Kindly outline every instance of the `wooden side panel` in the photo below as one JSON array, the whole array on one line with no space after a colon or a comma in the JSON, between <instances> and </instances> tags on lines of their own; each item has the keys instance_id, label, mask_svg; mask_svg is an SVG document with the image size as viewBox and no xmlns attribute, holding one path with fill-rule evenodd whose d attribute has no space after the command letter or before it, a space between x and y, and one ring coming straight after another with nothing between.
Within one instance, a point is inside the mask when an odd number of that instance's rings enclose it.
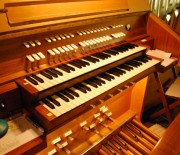
<instances>
[{"instance_id":1,"label":"wooden side panel","mask_svg":"<svg viewBox=\"0 0 180 155\"><path fill-rule=\"evenodd\" d=\"M180 131L179 133L180 126L180 122L179 124L180 119L180 115L179 114L176 118L168 128L164 135L160 140L158 144L157 142L157 145L152 152L151 155L155 155L159 154L163 155L170 154L176 155L180 154L180 140L179 142L180 136Z\"/></svg>"},{"instance_id":2,"label":"wooden side panel","mask_svg":"<svg viewBox=\"0 0 180 155\"><path fill-rule=\"evenodd\" d=\"M131 105L130 109L137 112L136 117L137 120L141 121L142 114L144 106L144 99L147 85L148 81L148 77L147 77L143 79L137 83L136 83L132 92L131 98L131 102L130 106Z\"/></svg>"},{"instance_id":3,"label":"wooden side panel","mask_svg":"<svg viewBox=\"0 0 180 155\"><path fill-rule=\"evenodd\" d=\"M164 22L155 15L156 14L150 13L147 24L147 32L150 36L154 38L154 49L157 49L164 50L164 51L172 53L172 56L178 58L180 57L180 36L176 33Z\"/></svg>"},{"instance_id":4,"label":"wooden side panel","mask_svg":"<svg viewBox=\"0 0 180 155\"><path fill-rule=\"evenodd\" d=\"M65 3L66 2L61 2L51 3L39 4L39 5L35 3L28 5L27 4L21 5L21 3L17 6L7 6L6 9L8 9L7 15L10 25L17 25L25 23L29 24L38 22L43 21L50 21L65 18L72 18L82 16L86 16L94 14L101 14L109 12L125 10L128 10L128 5L127 0L116 1L114 0L111 1L107 0L97 0L93 1L73 1Z\"/></svg>"},{"instance_id":5,"label":"wooden side panel","mask_svg":"<svg viewBox=\"0 0 180 155\"><path fill-rule=\"evenodd\" d=\"M5 33L15 31L21 31L25 29L35 28L39 27L65 23L84 20L85 19L92 19L101 17L105 17L122 14L129 13L133 13L143 11L149 11L150 7L148 1L149 0L120 0L122 1L116 0L59 0L8 0L10 1L4 0L0 0L0 8L3 13L0 14L1 26L0 33Z\"/></svg>"}]
</instances>

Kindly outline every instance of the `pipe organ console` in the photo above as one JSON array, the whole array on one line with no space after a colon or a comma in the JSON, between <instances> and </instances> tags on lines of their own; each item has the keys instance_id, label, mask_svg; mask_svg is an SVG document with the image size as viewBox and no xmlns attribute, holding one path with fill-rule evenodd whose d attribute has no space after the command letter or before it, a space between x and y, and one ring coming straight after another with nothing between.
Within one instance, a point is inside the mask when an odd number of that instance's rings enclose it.
<instances>
[{"instance_id":1,"label":"pipe organ console","mask_svg":"<svg viewBox=\"0 0 180 155\"><path fill-rule=\"evenodd\" d=\"M178 57L179 43L178 36L159 19L154 14L149 11L148 1L142 1L124 0L120 1L112 0L94 0L90 1L80 0L68 1L58 0L54 1L34 0L30 1L26 0L15 0L7 1L3 0L0 5L0 21L1 25L0 34L0 90L1 94L0 99L0 118L8 119L16 117L20 114L29 116L33 121L36 128L43 129L43 134L11 150L4 152L6 154L46 154L50 155L57 154L99 154L103 155L112 154L150 154L159 141L159 137L153 133L140 122L143 109L143 101L145 97L146 87L149 75L157 71L160 66L160 60L148 57L146 54L147 49L160 48L172 53L173 57ZM166 42L168 36L170 36L170 41ZM160 44L159 39L165 42Z\"/></svg>"}]
</instances>

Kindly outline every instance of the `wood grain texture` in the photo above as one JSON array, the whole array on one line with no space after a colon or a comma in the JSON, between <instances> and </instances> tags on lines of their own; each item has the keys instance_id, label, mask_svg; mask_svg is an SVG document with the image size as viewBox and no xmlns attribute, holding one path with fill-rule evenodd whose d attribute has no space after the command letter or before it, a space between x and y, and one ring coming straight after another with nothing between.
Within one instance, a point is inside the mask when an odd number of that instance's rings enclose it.
<instances>
[{"instance_id":1,"label":"wood grain texture","mask_svg":"<svg viewBox=\"0 0 180 155\"><path fill-rule=\"evenodd\" d=\"M158 143L152 152L151 155L169 155L167 154L175 155L179 155L180 153L180 139L179 141L180 137L180 131L179 133L180 125L180 113L171 124L165 132L163 136Z\"/></svg>"},{"instance_id":2,"label":"wood grain texture","mask_svg":"<svg viewBox=\"0 0 180 155\"><path fill-rule=\"evenodd\" d=\"M180 36L176 33L174 32L172 28L168 27L170 26L168 25L156 16L155 14L151 13L150 14L148 18L147 27L147 32L153 39L154 37L154 49L159 49L168 52L172 53L172 56L178 58L179 60L180 54Z\"/></svg>"}]
</instances>

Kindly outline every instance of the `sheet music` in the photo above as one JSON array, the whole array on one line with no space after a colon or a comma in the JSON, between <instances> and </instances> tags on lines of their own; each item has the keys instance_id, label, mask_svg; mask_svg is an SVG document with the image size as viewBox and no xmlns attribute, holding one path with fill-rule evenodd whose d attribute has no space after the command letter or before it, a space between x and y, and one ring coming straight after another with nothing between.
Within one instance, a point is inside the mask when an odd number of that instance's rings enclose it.
<instances>
[{"instance_id":1,"label":"sheet music","mask_svg":"<svg viewBox=\"0 0 180 155\"><path fill-rule=\"evenodd\" d=\"M149 50L147 51L147 55L148 55L159 58L164 59L170 58L171 55L172 54L158 49L154 50Z\"/></svg>"},{"instance_id":2,"label":"sheet music","mask_svg":"<svg viewBox=\"0 0 180 155\"><path fill-rule=\"evenodd\" d=\"M150 56L152 56L158 58L163 59L163 61L161 63L162 66L166 67L171 64L176 60L169 57L171 57L171 53L166 52L158 49L155 50L148 50L146 54Z\"/></svg>"},{"instance_id":3,"label":"sheet music","mask_svg":"<svg viewBox=\"0 0 180 155\"><path fill-rule=\"evenodd\" d=\"M23 115L19 117L10 121L8 121L8 127L9 125L8 131L6 135L0 139L0 154L5 154L22 145L38 137L43 134L37 127L38 126L33 125L33 123L28 120L25 115Z\"/></svg>"}]
</instances>

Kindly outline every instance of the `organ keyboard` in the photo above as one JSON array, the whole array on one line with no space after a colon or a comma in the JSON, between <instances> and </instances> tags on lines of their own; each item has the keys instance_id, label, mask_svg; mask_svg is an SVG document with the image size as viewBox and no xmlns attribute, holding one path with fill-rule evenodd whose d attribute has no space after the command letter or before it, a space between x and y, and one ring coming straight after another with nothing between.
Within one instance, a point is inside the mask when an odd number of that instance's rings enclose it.
<instances>
[{"instance_id":1,"label":"organ keyboard","mask_svg":"<svg viewBox=\"0 0 180 155\"><path fill-rule=\"evenodd\" d=\"M18 113L23 108L27 110L29 115L31 115L34 121L45 129L45 134L30 147L26 147L28 144L23 145L20 149L16 149L8 154L13 154L16 150L20 150L20 154L26 153L33 154L47 154L51 155L56 154L149 154L157 143L160 138L148 130L145 126L140 123L143 107L143 102L149 75L158 70L160 66L161 61L147 56L146 51L156 45L156 41L148 28L152 21L158 21L149 10L148 1L137 1L142 4L138 8L132 0L124 0L120 2L115 0L91 1L78 0L66 2L64 1L41 1L35 0L31 1L25 0L21 1L15 0L8 2L4 0L0 6L0 17L3 29L0 32L0 66L0 90L1 94L0 101L0 117L5 118L9 117L9 115ZM176 53L172 55L177 57L178 46L171 47L168 43L168 50ZM174 45L178 45L177 36L173 36ZM46 146L40 145L40 141L46 142ZM39 15L33 13L40 11Z\"/></svg>"}]
</instances>

